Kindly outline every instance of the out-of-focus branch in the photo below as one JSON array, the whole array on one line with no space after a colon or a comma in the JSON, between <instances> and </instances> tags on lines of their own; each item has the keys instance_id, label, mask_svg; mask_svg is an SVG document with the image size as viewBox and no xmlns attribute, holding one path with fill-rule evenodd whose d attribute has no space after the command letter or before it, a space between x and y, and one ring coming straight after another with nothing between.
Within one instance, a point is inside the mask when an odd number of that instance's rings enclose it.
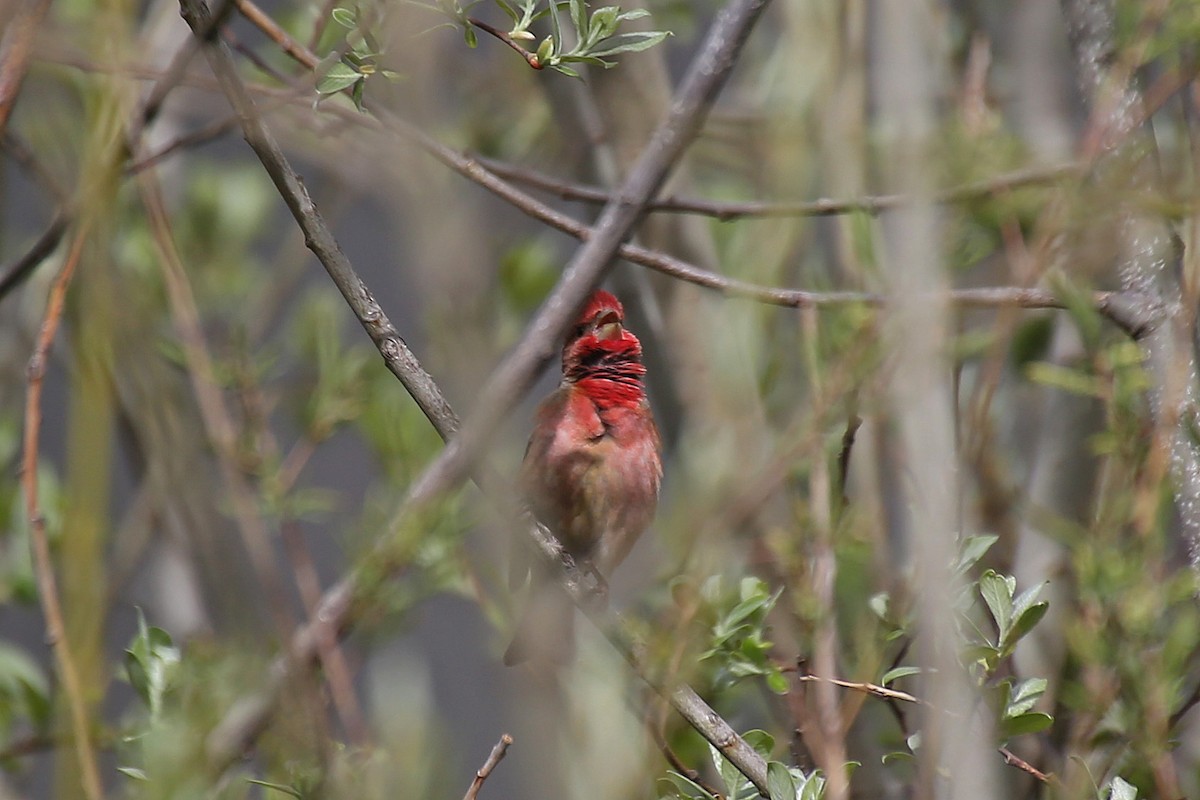
<instances>
[{"instance_id":1,"label":"out-of-focus branch","mask_svg":"<svg viewBox=\"0 0 1200 800\"><path fill-rule=\"evenodd\" d=\"M505 732L493 748L485 762L476 773L470 785L462 800L475 800L484 782L499 763L505 757L507 750L513 743L513 738Z\"/></svg>"},{"instance_id":2,"label":"out-of-focus branch","mask_svg":"<svg viewBox=\"0 0 1200 800\"><path fill-rule=\"evenodd\" d=\"M85 794L89 800L102 800L104 795L91 738L91 730L80 678L67 637L52 560L39 500L38 483L39 442L41 418L41 398L47 359L62 316L66 292L81 256L87 233L86 225L76 231L69 253L51 288L47 306L34 351L29 362L21 475L37 585L47 629L47 638L53 649L70 712L74 742Z\"/></svg>"},{"instance_id":3,"label":"out-of-focus branch","mask_svg":"<svg viewBox=\"0 0 1200 800\"><path fill-rule=\"evenodd\" d=\"M0 270L0 300L23 282L58 246L68 226L68 221L65 213L61 209L55 214L47 228L26 253L18 258L9 265Z\"/></svg>"},{"instance_id":4,"label":"out-of-focus branch","mask_svg":"<svg viewBox=\"0 0 1200 800\"><path fill-rule=\"evenodd\" d=\"M525 337L484 388L479 404L485 413L476 415L411 489L401 513L407 519L464 478L487 441L489 431L528 386L586 293L601 279L619 245L642 214L643 207L696 132L766 0L736 0L722 12L680 90L666 121L660 126L616 201L609 206L528 330ZM254 108L226 49L218 43L205 51L224 91L239 114L245 135L304 231L307 244L321 260L388 363L444 437L458 430L457 420L435 384L412 355L338 247L303 186ZM327 592L313 621L294 635L287 656L274 663L265 693L242 702L208 740L217 768L242 751L266 724L282 681L296 664L309 662L326 636L339 633L353 623L351 612L361 575L353 572ZM671 692L672 703L687 720L765 793L767 789L765 761L689 687L678 687ZM591 582L578 573L552 536L539 526L531 527L537 548L548 558L564 560L564 586L576 601L586 606ZM208 11L201 0L180 0L184 18L195 31L204 29ZM613 635L612 615L592 609L590 614L607 630L625 656L637 664L636 648Z\"/></svg>"},{"instance_id":5,"label":"out-of-focus branch","mask_svg":"<svg viewBox=\"0 0 1200 800\"><path fill-rule=\"evenodd\" d=\"M286 636L295 625L288 612L287 598L275 559L269 531L260 513L254 493L237 465L237 432L231 414L226 407L215 376L215 369L205 341L194 297L172 235L164 201L154 171L144 171L138 175L138 185L156 246L175 328L180 338L192 386L208 438L213 446L221 475L229 494L232 511L256 577L264 588L275 624L281 636Z\"/></svg>"},{"instance_id":6,"label":"out-of-focus branch","mask_svg":"<svg viewBox=\"0 0 1200 800\"><path fill-rule=\"evenodd\" d=\"M858 212L873 214L914 201L912 197L898 194L845 199L824 198L808 201L776 201L724 202L698 198L669 196L657 199L647 205L647 211L694 214L714 217L722 221L753 217L832 216ZM947 189L936 194L933 199L936 203L947 204L971 200L1021 188L1048 184L1080 175L1084 169L1083 164L1071 163L1045 167L1033 167L1002 174L989 179ZM494 174L511 181L548 192L563 199L591 203L606 203L612 194L603 188L564 181L529 168L494 159L476 156L476 160Z\"/></svg>"},{"instance_id":7,"label":"out-of-focus branch","mask_svg":"<svg viewBox=\"0 0 1200 800\"><path fill-rule=\"evenodd\" d=\"M0 44L0 135L4 133L28 68L28 62L37 29L50 8L50 0L26 0L8 25Z\"/></svg>"}]
</instances>

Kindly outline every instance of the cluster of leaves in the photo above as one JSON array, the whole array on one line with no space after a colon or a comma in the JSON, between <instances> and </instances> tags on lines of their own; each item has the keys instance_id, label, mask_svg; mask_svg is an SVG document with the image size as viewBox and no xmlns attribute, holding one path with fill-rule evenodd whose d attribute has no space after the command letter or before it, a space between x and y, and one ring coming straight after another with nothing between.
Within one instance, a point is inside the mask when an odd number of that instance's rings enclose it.
<instances>
[{"instance_id":1,"label":"cluster of leaves","mask_svg":"<svg viewBox=\"0 0 1200 800\"><path fill-rule=\"evenodd\" d=\"M495 0L496 4L510 19L513 25L505 35L513 44L538 40L531 27L542 19L548 18L551 30L526 59L537 69L550 68L574 78L580 75L570 64L588 64L610 69L616 63L608 59L619 54L646 50L658 44L672 34L668 31L641 31L619 32L622 23L646 17L650 13L642 9L624 11L618 6L604 6L589 13L587 3L582 0ZM474 48L477 44L476 23L468 12L483 0L462 4L454 0L438 0L426 5L448 16L462 31L467 44ZM568 9L574 43L570 48L559 18L559 9L564 6Z\"/></svg>"},{"instance_id":2,"label":"cluster of leaves","mask_svg":"<svg viewBox=\"0 0 1200 800\"><path fill-rule=\"evenodd\" d=\"M700 662L713 668L712 687L720 692L749 677L762 676L772 691L781 694L787 692L787 680L770 657L772 642L766 638L766 618L778 599L782 590L772 592L765 582L755 577L745 577L738 583L736 591L729 591L720 575L709 577L701 587L701 595L709 629L709 648L700 657Z\"/></svg>"},{"instance_id":3,"label":"cluster of leaves","mask_svg":"<svg viewBox=\"0 0 1200 800\"><path fill-rule=\"evenodd\" d=\"M399 80L401 75L380 65L380 59L385 53L378 37L372 30L371 20L354 9L341 7L332 9L331 18L342 28L346 30L342 46L326 55L316 67L318 100L347 90L358 111L362 111L364 94L368 79L378 74L389 80Z\"/></svg>"}]
</instances>

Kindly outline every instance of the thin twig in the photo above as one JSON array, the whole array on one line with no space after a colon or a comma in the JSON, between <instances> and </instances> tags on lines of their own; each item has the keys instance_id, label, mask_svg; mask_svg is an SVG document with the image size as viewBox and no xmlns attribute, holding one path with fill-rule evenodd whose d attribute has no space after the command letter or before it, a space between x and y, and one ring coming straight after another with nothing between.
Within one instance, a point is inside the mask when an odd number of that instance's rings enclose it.
<instances>
[{"instance_id":1,"label":"thin twig","mask_svg":"<svg viewBox=\"0 0 1200 800\"><path fill-rule=\"evenodd\" d=\"M13 109L22 83L26 74L36 31L50 8L50 0L26 0L9 24L0 42L0 135L4 132Z\"/></svg>"},{"instance_id":2,"label":"thin twig","mask_svg":"<svg viewBox=\"0 0 1200 800\"><path fill-rule=\"evenodd\" d=\"M38 265L44 262L57 248L68 226L67 215L60 209L55 214L47 228L26 253L6 267L0 270L0 299L2 299L31 275Z\"/></svg>"},{"instance_id":3,"label":"thin twig","mask_svg":"<svg viewBox=\"0 0 1200 800\"><path fill-rule=\"evenodd\" d=\"M647 211L707 215L723 221L752 217L831 216L859 212L873 215L913 202L913 198L897 194L845 199L820 199L808 201L776 201L723 202L696 198L671 196L657 199L648 204ZM943 190L934 196L933 201L942 204L958 203L1020 188L1051 183L1083 174L1083 164L1072 163L1045 167L1032 167L1007 173L985 180ZM606 203L611 197L611 192L603 188L564 181L534 170L491 158L475 156L476 160L493 173L506 179L551 193L563 199L592 203Z\"/></svg>"},{"instance_id":4,"label":"thin twig","mask_svg":"<svg viewBox=\"0 0 1200 800\"><path fill-rule=\"evenodd\" d=\"M926 702L908 693L867 682L853 682L809 674L797 675L798 680L802 682L824 682L844 688L862 692L884 699L888 699L917 704L927 705Z\"/></svg>"},{"instance_id":5,"label":"thin twig","mask_svg":"<svg viewBox=\"0 0 1200 800\"><path fill-rule=\"evenodd\" d=\"M543 69L545 65L541 63L536 53L527 50L507 33L483 21L473 17L468 17L467 21L472 25L479 28L505 44L520 54L532 69L539 70Z\"/></svg>"},{"instance_id":6,"label":"thin twig","mask_svg":"<svg viewBox=\"0 0 1200 800\"><path fill-rule=\"evenodd\" d=\"M1042 783L1052 783L1052 776L1039 770L1006 748L1001 746L998 750L1004 759L1006 765L1013 766L1018 768L1032 776Z\"/></svg>"},{"instance_id":7,"label":"thin twig","mask_svg":"<svg viewBox=\"0 0 1200 800\"><path fill-rule=\"evenodd\" d=\"M237 8L245 18L257 27L273 41L289 56L311 70L316 68L320 61L311 50L296 40L251 0L233 0Z\"/></svg>"},{"instance_id":8,"label":"thin twig","mask_svg":"<svg viewBox=\"0 0 1200 800\"><path fill-rule=\"evenodd\" d=\"M705 782L700 772L687 766L674 751L666 740L655 721L652 713L648 713L645 722L649 732L660 752L675 771L702 788L706 792L714 797L721 797L720 791ZM652 712L653 708L647 711Z\"/></svg>"},{"instance_id":9,"label":"thin twig","mask_svg":"<svg viewBox=\"0 0 1200 800\"><path fill-rule=\"evenodd\" d=\"M67 257L51 288L35 349L29 361L21 476L38 590L46 622L48 642L53 649L70 711L75 748L84 791L89 800L101 800L104 796L90 734L90 724L82 686L66 634L52 560L38 494L38 469L42 390L50 348L61 320L66 293L81 256L87 233L87 225L83 224L77 230Z\"/></svg>"},{"instance_id":10,"label":"thin twig","mask_svg":"<svg viewBox=\"0 0 1200 800\"><path fill-rule=\"evenodd\" d=\"M484 782L506 754L508 749L513 744L513 738L505 732L493 748L485 762L475 774L471 784L462 800L475 800Z\"/></svg>"}]
</instances>

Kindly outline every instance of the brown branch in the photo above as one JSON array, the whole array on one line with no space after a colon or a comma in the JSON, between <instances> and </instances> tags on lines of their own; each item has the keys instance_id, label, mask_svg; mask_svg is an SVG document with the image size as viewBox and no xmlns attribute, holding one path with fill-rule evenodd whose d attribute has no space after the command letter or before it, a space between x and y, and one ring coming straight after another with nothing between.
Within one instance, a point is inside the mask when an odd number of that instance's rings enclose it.
<instances>
[{"instance_id":1,"label":"brown branch","mask_svg":"<svg viewBox=\"0 0 1200 800\"><path fill-rule=\"evenodd\" d=\"M0 270L0 300L26 280L33 272L58 246L68 226L67 214L60 209L54 216L47 228L26 253L7 266Z\"/></svg>"},{"instance_id":2,"label":"brown branch","mask_svg":"<svg viewBox=\"0 0 1200 800\"><path fill-rule=\"evenodd\" d=\"M674 751L670 746L659 727L652 718L652 714L648 713L645 722L649 732L660 752L674 770L714 797L721 797L720 791L705 782L700 772L687 766Z\"/></svg>"},{"instance_id":3,"label":"brown branch","mask_svg":"<svg viewBox=\"0 0 1200 800\"><path fill-rule=\"evenodd\" d=\"M475 774L471 784L462 800L475 800L484 782L499 763L505 756L509 747L513 742L513 738L505 732L493 748L485 762Z\"/></svg>"},{"instance_id":4,"label":"brown branch","mask_svg":"<svg viewBox=\"0 0 1200 800\"><path fill-rule=\"evenodd\" d=\"M721 202L697 198L671 196L657 199L648 204L647 211L694 214L714 217L722 221L754 217L831 216L859 212L873 215L913 202L913 198L897 194L845 199L821 199L809 201L778 201ZM944 204L968 201L1019 188L1045 184L1081 175L1084 169L1082 164L1073 163L1046 167L1032 167L1003 174L990 179L944 190L934 195L933 202ZM551 193L563 199L591 203L606 203L612 194L603 188L564 181L528 168L489 158L474 156L476 160L493 173L506 179Z\"/></svg>"},{"instance_id":5,"label":"brown branch","mask_svg":"<svg viewBox=\"0 0 1200 800\"><path fill-rule=\"evenodd\" d=\"M928 702L907 693L866 682L854 682L820 677L813 675L799 675L798 680L805 682L827 682L840 687L861 692L890 701L899 701L929 706ZM996 748L1004 759L1006 765L1017 767L1044 783L1053 783L1053 776L1039 770L1004 747ZM948 714L952 713L943 709L942 713Z\"/></svg>"},{"instance_id":6,"label":"brown branch","mask_svg":"<svg viewBox=\"0 0 1200 800\"><path fill-rule=\"evenodd\" d=\"M53 649L69 707L76 753L85 795L90 800L102 800L104 795L90 736L90 724L81 682L67 638L45 525L39 502L38 486L39 439L41 420L41 397L49 352L62 317L66 292L81 256L87 233L87 226L82 224L76 232L68 255L51 288L35 349L29 361L21 476L37 585L47 629L47 639Z\"/></svg>"},{"instance_id":7,"label":"brown branch","mask_svg":"<svg viewBox=\"0 0 1200 800\"><path fill-rule=\"evenodd\" d=\"M1004 759L1006 765L1013 766L1018 768L1032 776L1042 783L1052 783L1052 775L1043 772L1034 767L1026 761L1013 753L1005 747L997 748Z\"/></svg>"},{"instance_id":8,"label":"brown branch","mask_svg":"<svg viewBox=\"0 0 1200 800\"><path fill-rule=\"evenodd\" d=\"M9 23L0 44L0 135L5 130L27 71L36 31L50 8L50 0L26 0Z\"/></svg>"},{"instance_id":9,"label":"brown branch","mask_svg":"<svg viewBox=\"0 0 1200 800\"><path fill-rule=\"evenodd\" d=\"M251 0L232 0L240 13L273 41L289 56L312 71L321 61L311 50L296 40L285 30Z\"/></svg>"},{"instance_id":10,"label":"brown branch","mask_svg":"<svg viewBox=\"0 0 1200 800\"><path fill-rule=\"evenodd\" d=\"M483 21L473 17L468 17L467 22L474 26L479 28L505 44L520 54L532 69L537 70L543 69L545 65L541 63L536 53L527 50L507 33Z\"/></svg>"}]
</instances>

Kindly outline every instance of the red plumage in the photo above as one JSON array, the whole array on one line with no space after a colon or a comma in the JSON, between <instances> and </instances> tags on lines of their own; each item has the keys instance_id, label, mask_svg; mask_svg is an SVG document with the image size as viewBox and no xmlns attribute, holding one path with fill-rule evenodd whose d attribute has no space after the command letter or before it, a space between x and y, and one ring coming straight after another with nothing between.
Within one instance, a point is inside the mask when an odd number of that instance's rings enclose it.
<instances>
[{"instance_id":1,"label":"red plumage","mask_svg":"<svg viewBox=\"0 0 1200 800\"><path fill-rule=\"evenodd\" d=\"M535 516L549 528L573 557L590 561L606 578L625 559L639 535L652 523L662 474L659 437L642 383L645 373L639 340L625 328L622 304L610 293L599 289L588 300L565 340L562 356L563 381L539 406L520 474L521 489ZM509 666L531 658L559 662L569 661L574 649L573 623L574 607L545 568L535 568L528 604L503 661Z\"/></svg>"}]
</instances>

